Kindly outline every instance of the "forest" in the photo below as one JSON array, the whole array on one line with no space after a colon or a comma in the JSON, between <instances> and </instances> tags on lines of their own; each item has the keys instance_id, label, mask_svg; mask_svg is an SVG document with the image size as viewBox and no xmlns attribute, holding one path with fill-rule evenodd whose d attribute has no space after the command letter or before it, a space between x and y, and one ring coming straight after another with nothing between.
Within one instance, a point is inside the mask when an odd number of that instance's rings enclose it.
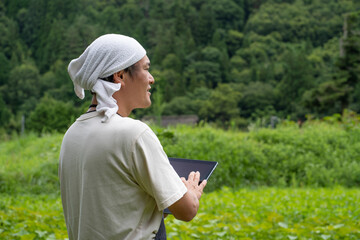
<instances>
[{"instance_id":1,"label":"forest","mask_svg":"<svg viewBox=\"0 0 360 240\"><path fill-rule=\"evenodd\" d=\"M0 3L0 121L2 134L19 132L23 129L39 132L64 131L74 119L88 107L91 95L87 93L86 99L81 101L74 95L72 83L67 73L67 66L71 59L77 58L94 39L103 34L116 33L132 36L144 46L151 61L151 71L156 81L153 90L153 103L151 108L133 111L133 117L140 118L146 115L158 116L173 115L197 115L200 120L226 128L230 126L244 128L250 123L260 119L266 126L272 117L301 121L311 118L321 118L348 110L360 112L360 2L355 0L163 0L4 0Z\"/></svg>"}]
</instances>

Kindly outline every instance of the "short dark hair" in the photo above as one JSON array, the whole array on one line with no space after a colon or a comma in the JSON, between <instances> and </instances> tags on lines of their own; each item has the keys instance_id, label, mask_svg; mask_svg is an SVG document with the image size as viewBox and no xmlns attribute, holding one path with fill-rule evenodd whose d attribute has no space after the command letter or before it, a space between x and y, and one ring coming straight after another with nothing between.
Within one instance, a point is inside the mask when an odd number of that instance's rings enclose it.
<instances>
[{"instance_id":1,"label":"short dark hair","mask_svg":"<svg viewBox=\"0 0 360 240\"><path fill-rule=\"evenodd\" d=\"M135 67L136 63L124 69L124 72L130 73L129 74L131 77L132 75L135 71ZM111 75L103 78L99 78L105 81L112 82L112 83L114 82L113 75L112 73Z\"/></svg>"},{"instance_id":2,"label":"short dark hair","mask_svg":"<svg viewBox=\"0 0 360 240\"><path fill-rule=\"evenodd\" d=\"M124 72L128 72L131 77L136 70L136 63L124 69ZM111 82L112 83L114 82L113 75L112 73L111 75L103 78L99 78L105 81ZM90 91L93 96L95 93L96 92Z\"/></svg>"}]
</instances>

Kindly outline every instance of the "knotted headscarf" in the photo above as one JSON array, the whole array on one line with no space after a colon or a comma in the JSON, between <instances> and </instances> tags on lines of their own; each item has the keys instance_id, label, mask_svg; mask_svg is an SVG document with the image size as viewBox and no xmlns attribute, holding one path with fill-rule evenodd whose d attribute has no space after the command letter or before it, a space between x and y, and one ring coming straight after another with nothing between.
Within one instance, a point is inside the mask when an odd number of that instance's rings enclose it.
<instances>
[{"instance_id":1,"label":"knotted headscarf","mask_svg":"<svg viewBox=\"0 0 360 240\"><path fill-rule=\"evenodd\" d=\"M117 34L106 34L94 40L78 58L71 61L68 67L68 72L73 82L76 95L81 99L85 97L84 90L91 90L96 93L98 104L96 110L99 112L104 112L105 115L101 122L105 122L119 110L115 99L111 96L121 88L121 84L108 82L101 79L109 76L134 64L143 58L146 54L145 49L133 38Z\"/></svg>"}]
</instances>

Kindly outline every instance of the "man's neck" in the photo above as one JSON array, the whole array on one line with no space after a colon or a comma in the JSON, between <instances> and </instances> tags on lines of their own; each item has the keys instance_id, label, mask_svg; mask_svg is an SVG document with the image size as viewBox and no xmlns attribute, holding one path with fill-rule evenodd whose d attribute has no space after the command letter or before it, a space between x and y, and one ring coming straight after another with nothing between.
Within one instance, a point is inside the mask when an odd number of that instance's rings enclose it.
<instances>
[{"instance_id":1,"label":"man's neck","mask_svg":"<svg viewBox=\"0 0 360 240\"><path fill-rule=\"evenodd\" d=\"M128 117L130 115L131 111L132 110L127 110L127 108L123 106L122 105L122 101L119 101L117 100L118 109L117 114L118 114L123 117ZM96 98L96 94L94 94L91 102L91 105L97 105L98 103ZM96 110L96 106L94 107L90 107L88 111Z\"/></svg>"}]
</instances>

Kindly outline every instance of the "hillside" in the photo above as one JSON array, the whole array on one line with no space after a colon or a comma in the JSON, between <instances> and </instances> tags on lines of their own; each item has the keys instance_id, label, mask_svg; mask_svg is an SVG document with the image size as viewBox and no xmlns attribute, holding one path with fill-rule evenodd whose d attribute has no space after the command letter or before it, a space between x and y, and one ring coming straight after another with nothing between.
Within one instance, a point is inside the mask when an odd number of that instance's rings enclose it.
<instances>
[{"instance_id":1,"label":"hillside","mask_svg":"<svg viewBox=\"0 0 360 240\"><path fill-rule=\"evenodd\" d=\"M89 43L102 34L112 32L133 36L145 47L152 63L151 73L155 76L156 82L153 89L153 105L150 109L136 111L133 116L196 114L202 121L215 122L220 126L235 125L242 128L258 118L267 119L271 116L304 120L308 113L318 117L340 113L346 108L360 112L360 91L359 76L360 70L359 1L315 0L175 0L52 0L5 0L0 2L0 120L5 132L20 131L22 119L24 115L27 129L40 132L54 130L63 131L68 125L87 105L90 95L83 101L76 99L71 82L66 71L69 61L79 56Z\"/></svg>"}]
</instances>

